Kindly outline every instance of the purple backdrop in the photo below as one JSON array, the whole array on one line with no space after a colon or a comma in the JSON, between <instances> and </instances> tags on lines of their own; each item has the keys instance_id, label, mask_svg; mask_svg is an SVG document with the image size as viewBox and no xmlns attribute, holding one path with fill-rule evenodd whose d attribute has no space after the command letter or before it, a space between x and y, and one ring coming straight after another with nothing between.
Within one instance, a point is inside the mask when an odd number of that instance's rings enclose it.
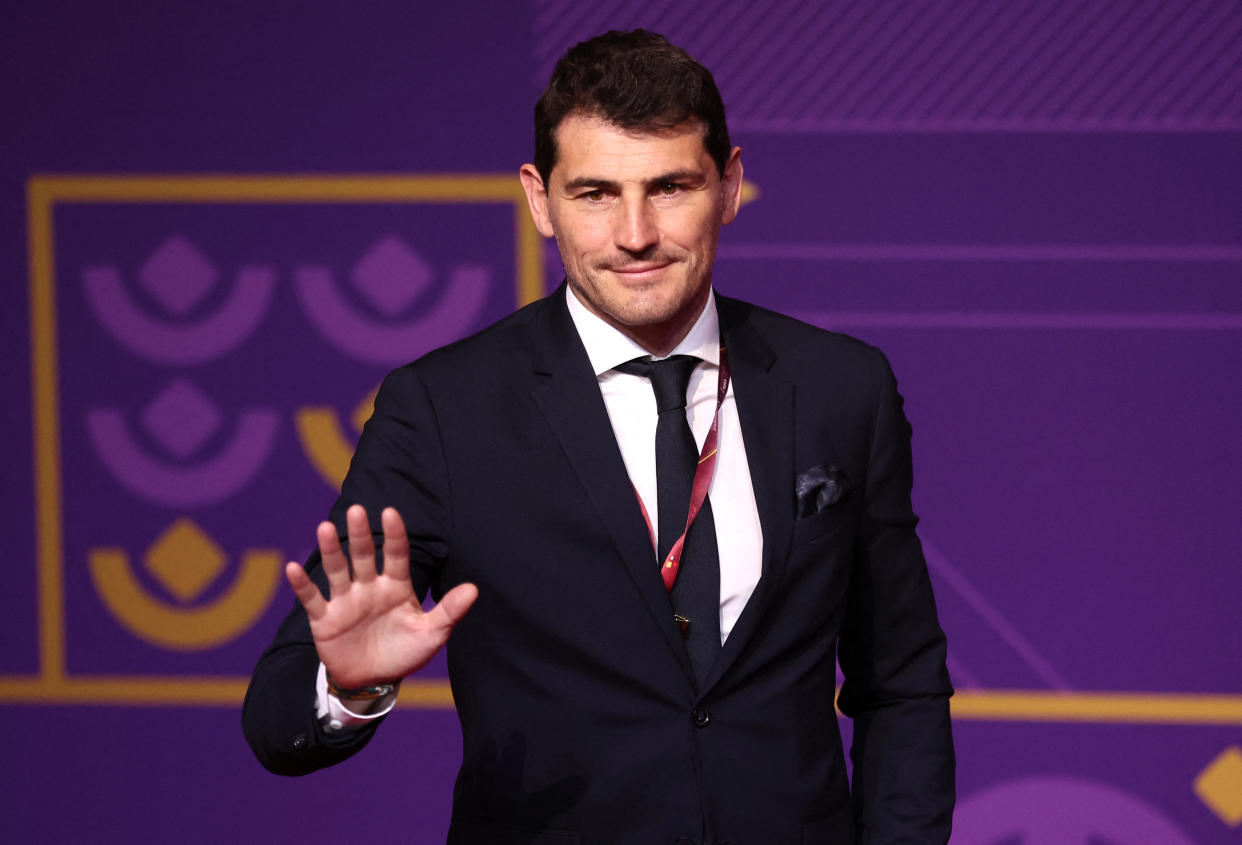
<instances>
[{"instance_id":1,"label":"purple backdrop","mask_svg":"<svg viewBox=\"0 0 1242 845\"><path fill-rule=\"evenodd\" d=\"M1 12L0 257L14 300L0 315L7 403L0 415L12 458L0 478L9 546L0 601L0 704L12 738L2 784L11 829L37 841L339 841L371 826L400 841L443 841L460 738L439 663L403 692L403 706L365 752L333 770L290 781L262 772L240 737L238 703L251 666L291 602L278 563L307 553L373 389L388 368L496 319L560 278L555 252L535 240L520 204L515 168L530 157L530 110L556 56L575 41L611 27L649 26L682 44L716 72L751 182L740 220L723 233L715 281L719 289L876 342L892 357L915 429L917 509L952 655L960 797L955 843L1236 843L1242 823L1242 529L1242 7L1229 0L999 3L995 2L463 2L299 6L39 3Z\"/></svg>"}]
</instances>

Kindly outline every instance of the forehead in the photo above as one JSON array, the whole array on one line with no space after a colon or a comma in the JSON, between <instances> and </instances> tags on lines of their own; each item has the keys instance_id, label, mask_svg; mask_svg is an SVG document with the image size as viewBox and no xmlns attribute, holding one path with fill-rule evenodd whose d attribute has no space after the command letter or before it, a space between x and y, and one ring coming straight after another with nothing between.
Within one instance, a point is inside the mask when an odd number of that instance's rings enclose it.
<instances>
[{"instance_id":1,"label":"forehead","mask_svg":"<svg viewBox=\"0 0 1242 845\"><path fill-rule=\"evenodd\" d=\"M702 124L697 121L689 121L673 128L653 131L626 129L596 117L574 113L561 122L556 131L557 156L552 179L564 181L586 177L623 181L646 181L674 171L695 171L714 172L714 165L704 143Z\"/></svg>"}]
</instances>

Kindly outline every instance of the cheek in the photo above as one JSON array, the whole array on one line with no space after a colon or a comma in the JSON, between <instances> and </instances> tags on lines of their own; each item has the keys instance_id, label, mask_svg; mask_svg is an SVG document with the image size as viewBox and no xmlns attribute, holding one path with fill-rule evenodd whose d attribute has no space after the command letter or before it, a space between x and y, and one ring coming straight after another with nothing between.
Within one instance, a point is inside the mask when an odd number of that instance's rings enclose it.
<instances>
[{"instance_id":1,"label":"cheek","mask_svg":"<svg viewBox=\"0 0 1242 845\"><path fill-rule=\"evenodd\" d=\"M606 248L608 243L607 228L596 221L588 221L576 220L572 226L559 228L557 237L562 253L577 257L589 256Z\"/></svg>"},{"instance_id":2,"label":"cheek","mask_svg":"<svg viewBox=\"0 0 1242 845\"><path fill-rule=\"evenodd\" d=\"M709 253L715 240L718 227L712 227L712 218L701 213L688 214L670 220L665 232L667 239L691 254L703 256Z\"/></svg>"}]
</instances>

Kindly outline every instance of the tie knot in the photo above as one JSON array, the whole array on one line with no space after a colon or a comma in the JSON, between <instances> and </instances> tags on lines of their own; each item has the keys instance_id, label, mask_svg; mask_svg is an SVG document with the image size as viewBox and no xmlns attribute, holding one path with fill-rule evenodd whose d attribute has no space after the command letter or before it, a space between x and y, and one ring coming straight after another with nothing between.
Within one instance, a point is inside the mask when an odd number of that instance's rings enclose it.
<instances>
[{"instance_id":1,"label":"tie knot","mask_svg":"<svg viewBox=\"0 0 1242 845\"><path fill-rule=\"evenodd\" d=\"M691 374L699 362L698 358L687 355L677 355L655 361L649 357L637 358L615 367L619 371L649 378L653 388L659 413L686 406L688 386Z\"/></svg>"}]
</instances>

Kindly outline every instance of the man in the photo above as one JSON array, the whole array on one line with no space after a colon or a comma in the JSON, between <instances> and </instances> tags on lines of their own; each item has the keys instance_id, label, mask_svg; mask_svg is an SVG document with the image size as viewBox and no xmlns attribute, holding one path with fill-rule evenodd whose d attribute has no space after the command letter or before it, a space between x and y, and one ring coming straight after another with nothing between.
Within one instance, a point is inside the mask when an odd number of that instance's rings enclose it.
<instances>
[{"instance_id":1,"label":"man","mask_svg":"<svg viewBox=\"0 0 1242 845\"><path fill-rule=\"evenodd\" d=\"M738 211L743 171L740 150L730 146L721 100L709 72L657 35L638 31L605 35L576 46L563 57L536 109L536 159L519 174L540 233L557 239L568 281L559 291L476 335L395 371L385 381L315 556L285 572L300 601L257 666L242 716L247 737L264 766L295 775L339 761L367 743L402 678L424 665L444 643L464 744L449 836L450 843L733 843L944 842L954 799L945 648L910 505L909 429L885 358L862 343L712 293L711 274L719 231ZM839 707L854 720L852 803L834 709L837 654L846 677ZM429 588L440 603L425 614L417 602ZM378 574L374 540L382 540L383 572Z\"/></svg>"}]
</instances>

